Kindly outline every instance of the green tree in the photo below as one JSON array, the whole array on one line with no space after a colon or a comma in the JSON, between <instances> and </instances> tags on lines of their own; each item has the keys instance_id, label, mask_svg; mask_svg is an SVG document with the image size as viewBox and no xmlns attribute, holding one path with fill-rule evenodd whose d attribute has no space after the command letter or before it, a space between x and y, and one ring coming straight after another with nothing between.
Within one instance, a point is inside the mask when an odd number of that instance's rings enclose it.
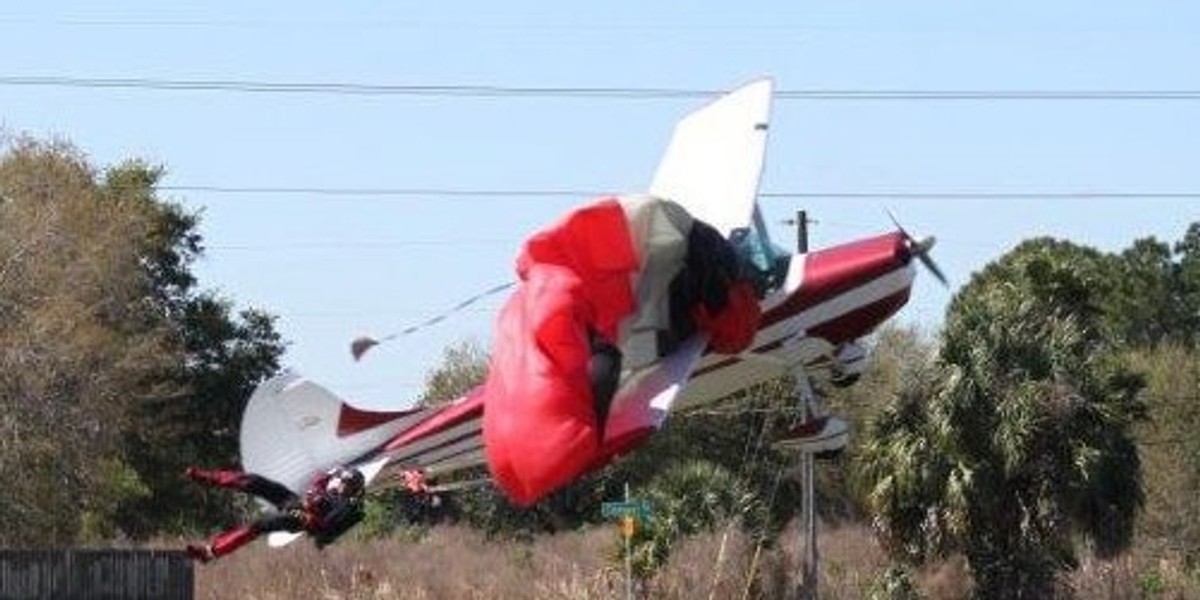
<instances>
[{"instance_id":1,"label":"green tree","mask_svg":"<svg viewBox=\"0 0 1200 600\"><path fill-rule=\"evenodd\" d=\"M744 481L725 468L701 458L676 462L657 474L644 489L638 491L635 499L647 501L652 513L650 518L638 524L631 544L632 562L639 577L647 578L666 563L675 544L686 537L736 523L760 508L753 493L748 489ZM617 558L623 558L624 545L618 547Z\"/></svg>"},{"instance_id":2,"label":"green tree","mask_svg":"<svg viewBox=\"0 0 1200 600\"><path fill-rule=\"evenodd\" d=\"M144 300L152 286L141 274L138 240L146 236L151 227L131 201L104 196L94 182L94 174L82 156L65 144L39 144L22 138L0 161L0 342L0 405L3 447L0 451L0 475L7 483L0 534L0 542L12 544L50 544L74 541L86 523L90 533L101 534L112 528L112 507L129 497L145 497L148 492L121 453L121 435L132 423L126 399L155 393L156 381L171 368L172 330Z\"/></svg>"},{"instance_id":3,"label":"green tree","mask_svg":"<svg viewBox=\"0 0 1200 600\"><path fill-rule=\"evenodd\" d=\"M1176 288L1178 295L1179 312L1183 320L1178 324L1179 331L1183 333L1177 337L1178 341L1185 346L1194 350L1200 347L1200 222L1194 222L1189 226L1182 239L1173 247L1178 258L1176 273Z\"/></svg>"},{"instance_id":4,"label":"green tree","mask_svg":"<svg viewBox=\"0 0 1200 600\"><path fill-rule=\"evenodd\" d=\"M489 355L478 343L471 341L463 341L444 349L442 364L427 375L425 383L425 390L417 404L421 406L435 406L460 398L473 389L483 384L487 375Z\"/></svg>"},{"instance_id":5,"label":"green tree","mask_svg":"<svg viewBox=\"0 0 1200 600\"><path fill-rule=\"evenodd\" d=\"M1153 238L1139 239L1118 255L1114 255L1113 284L1105 305L1106 319L1117 339L1126 345L1148 348L1164 342L1195 348L1200 344L1200 222L1190 225L1182 239L1173 246Z\"/></svg>"},{"instance_id":6,"label":"green tree","mask_svg":"<svg viewBox=\"0 0 1200 600\"><path fill-rule=\"evenodd\" d=\"M199 290L188 268L201 251L196 217L157 197L155 189L162 170L134 161L98 174L79 151L65 143L44 143L22 137L0 159L0 344L0 402L10 420L0 425L8 442L0 459L0 476L21 484L0 512L0 528L12 543L64 543L83 537L106 537L120 533L140 536L189 518L199 496L181 495L179 471L187 461L232 460L236 455L236 432L242 404L255 384L275 369L282 346L268 315L250 311L233 320L227 301Z\"/></svg>"},{"instance_id":7,"label":"green tree","mask_svg":"<svg viewBox=\"0 0 1200 600\"><path fill-rule=\"evenodd\" d=\"M878 417L885 404L885 400L896 396L907 379L929 371L936 357L937 348L929 334L914 326L888 322L866 340L868 365L858 382L849 387L829 387L828 404L833 413L847 420L850 427L850 438L842 459L829 465L818 463L818 488L822 495L821 502L822 518L827 521L843 518L861 519L868 514L867 494L857 476L865 439L863 434Z\"/></svg>"},{"instance_id":8,"label":"green tree","mask_svg":"<svg viewBox=\"0 0 1200 600\"><path fill-rule=\"evenodd\" d=\"M1200 565L1200 438L1194 434L1200 429L1200 355L1179 345L1165 345L1133 352L1133 363L1139 371L1146 373L1148 384L1146 395L1150 419L1139 427L1139 441L1144 463L1147 496L1144 514L1138 523L1139 543L1183 557L1190 566Z\"/></svg>"},{"instance_id":9,"label":"green tree","mask_svg":"<svg viewBox=\"0 0 1200 600\"><path fill-rule=\"evenodd\" d=\"M243 407L257 384L278 371L278 360L284 350L284 343L274 328L274 317L260 310L246 309L234 316L233 302L199 287L190 267L203 251L198 217L158 198L155 189L163 170L133 160L108 170L101 187L105 194L138 202L153 229L140 240L141 265L152 286L149 300L175 332L177 345L174 366L159 385L171 392L137 397L131 407L137 423L125 436L125 451L153 493L123 505L120 515L124 530L141 537L163 528L178 529L230 519L228 499L181 483L180 473L188 465L235 465L238 460L237 438ZM178 507L188 507L182 515Z\"/></svg>"},{"instance_id":10,"label":"green tree","mask_svg":"<svg viewBox=\"0 0 1200 600\"><path fill-rule=\"evenodd\" d=\"M1101 327L1106 282L1112 282L1100 252L1043 238L1023 244L976 275L951 303L935 371L913 380L877 420L864 453L864 475L870 486L870 500L883 537L893 552L918 561L948 551L963 551L971 566L980 597L1041 598L1059 594L1058 574L1077 565L1075 537L1090 540L1099 556L1112 556L1130 543L1135 515L1142 501L1140 462L1131 427L1145 413L1138 394L1144 383L1124 365Z\"/></svg>"}]
</instances>

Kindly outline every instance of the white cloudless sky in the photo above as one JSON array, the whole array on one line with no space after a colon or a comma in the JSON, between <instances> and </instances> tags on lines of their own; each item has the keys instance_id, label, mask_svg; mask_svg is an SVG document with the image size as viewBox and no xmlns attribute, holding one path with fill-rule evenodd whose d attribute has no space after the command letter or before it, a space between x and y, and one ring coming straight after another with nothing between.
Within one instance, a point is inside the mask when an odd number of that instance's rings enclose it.
<instances>
[{"instance_id":1,"label":"white cloudless sky","mask_svg":"<svg viewBox=\"0 0 1200 600\"><path fill-rule=\"evenodd\" d=\"M633 192L645 189L676 120L705 101L697 97L622 98L508 94L488 96L249 92L235 89L176 90L93 86L97 80L358 84L362 85L722 90L768 75L780 91L905 91L1104 92L1096 97L950 100L777 98L763 183L763 208L780 245L794 245L793 230L781 221L807 209L812 248L889 230L888 208L914 233L938 236L934 255L952 280L949 290L922 276L898 320L936 328L956 287L1021 240L1045 234L1116 252L1142 236L1175 242L1200 211L1200 4L1174 1L948 2L934 0L834 2L346 2L172 3L126 0L98 4L83 2L20 3L0 10L0 124L7 133L72 140L99 168L137 157L166 167L164 195L199 213L207 252L195 268L204 287L218 290L239 308L256 307L275 314L290 347L283 363L367 407L403 407L416 398L447 345L472 340L486 347L500 294L432 326L383 345L355 364L347 345L359 333L387 335L436 315L482 290L513 279L512 263L522 238L588 198L544 191ZM511 196L359 195L365 189L531 191ZM1183 98L1112 99L1111 92L1193 92ZM871 193L898 197L777 197L792 194Z\"/></svg>"}]
</instances>

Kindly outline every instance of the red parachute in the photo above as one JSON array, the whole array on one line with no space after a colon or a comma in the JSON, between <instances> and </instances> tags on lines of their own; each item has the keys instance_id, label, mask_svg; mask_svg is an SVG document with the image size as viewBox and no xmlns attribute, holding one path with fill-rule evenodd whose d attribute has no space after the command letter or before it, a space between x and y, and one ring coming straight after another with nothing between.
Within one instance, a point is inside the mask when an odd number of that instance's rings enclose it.
<instances>
[{"instance_id":1,"label":"red parachute","mask_svg":"<svg viewBox=\"0 0 1200 600\"><path fill-rule=\"evenodd\" d=\"M518 505L529 505L641 441L627 438L605 441L602 424L619 372L619 365L596 370L597 349L628 348L629 321L652 321L659 356L668 352L672 344L698 331L708 335L712 349L727 353L742 351L752 340L759 320L759 305L749 282L742 275L736 252L720 234L673 203L655 198L608 198L575 211L527 241L516 263L520 284L499 313L488 378L483 387L484 416L483 431L487 460L494 482Z\"/></svg>"}]
</instances>

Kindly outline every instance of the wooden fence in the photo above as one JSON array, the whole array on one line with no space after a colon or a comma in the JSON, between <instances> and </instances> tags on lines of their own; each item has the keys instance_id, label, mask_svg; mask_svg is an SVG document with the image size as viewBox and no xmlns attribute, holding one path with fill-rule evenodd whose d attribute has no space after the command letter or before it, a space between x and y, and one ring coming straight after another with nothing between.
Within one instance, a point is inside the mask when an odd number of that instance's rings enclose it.
<instances>
[{"instance_id":1,"label":"wooden fence","mask_svg":"<svg viewBox=\"0 0 1200 600\"><path fill-rule=\"evenodd\" d=\"M192 600L194 579L192 563L184 553L177 551L129 550L0 550L0 600Z\"/></svg>"}]
</instances>

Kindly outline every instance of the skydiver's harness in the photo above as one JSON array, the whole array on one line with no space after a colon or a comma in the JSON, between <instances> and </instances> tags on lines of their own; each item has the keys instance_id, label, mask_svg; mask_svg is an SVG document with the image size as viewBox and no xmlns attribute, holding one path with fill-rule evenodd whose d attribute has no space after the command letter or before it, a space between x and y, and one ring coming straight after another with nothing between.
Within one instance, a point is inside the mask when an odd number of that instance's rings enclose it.
<instances>
[{"instance_id":1,"label":"skydiver's harness","mask_svg":"<svg viewBox=\"0 0 1200 600\"><path fill-rule=\"evenodd\" d=\"M362 497L349 497L329 493L324 489L329 477L325 474L315 479L303 498L277 482L252 474L247 475L242 486L243 490L266 500L276 507L278 511L260 518L251 525L257 534L275 531L304 532L310 535L319 549L331 543L363 519Z\"/></svg>"}]
</instances>

